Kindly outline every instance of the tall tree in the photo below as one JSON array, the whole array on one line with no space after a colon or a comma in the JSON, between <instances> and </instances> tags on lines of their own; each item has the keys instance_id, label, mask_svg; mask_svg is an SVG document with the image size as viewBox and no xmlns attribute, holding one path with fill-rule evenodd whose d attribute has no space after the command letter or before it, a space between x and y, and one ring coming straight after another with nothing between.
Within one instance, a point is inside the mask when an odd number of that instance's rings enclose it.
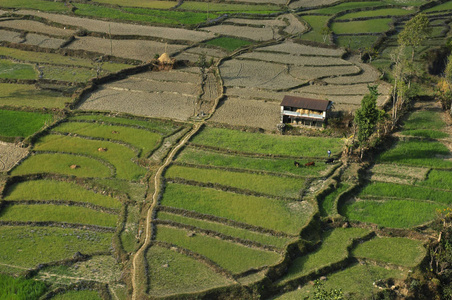
<instances>
[{"instance_id":1,"label":"tall tree","mask_svg":"<svg viewBox=\"0 0 452 300\"><path fill-rule=\"evenodd\" d=\"M414 61L414 56L416 48L421 45L424 40L428 37L431 31L429 25L429 21L428 17L424 14L420 13L406 23L404 30L400 33L398 37L398 41L399 45L410 46L412 47L412 55L411 60Z\"/></svg>"},{"instance_id":2,"label":"tall tree","mask_svg":"<svg viewBox=\"0 0 452 300\"><path fill-rule=\"evenodd\" d=\"M360 108L356 110L354 120L358 130L358 143L360 147L361 158L362 158L363 152L364 147L368 146L370 137L375 131L378 122L381 115L380 111L376 105L378 96L377 85L373 86L368 85L369 93L363 97Z\"/></svg>"}]
</instances>

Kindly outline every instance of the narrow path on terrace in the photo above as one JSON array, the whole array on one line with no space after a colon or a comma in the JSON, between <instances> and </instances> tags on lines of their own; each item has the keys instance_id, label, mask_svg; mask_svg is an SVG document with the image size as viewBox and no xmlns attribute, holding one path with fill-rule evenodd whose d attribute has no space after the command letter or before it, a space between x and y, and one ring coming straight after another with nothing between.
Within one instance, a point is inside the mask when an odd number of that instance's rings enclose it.
<instances>
[{"instance_id":1,"label":"narrow path on terrace","mask_svg":"<svg viewBox=\"0 0 452 300\"><path fill-rule=\"evenodd\" d=\"M194 125L193 129L186 134L172 151L168 155L163 165L160 166L156 173L154 177L154 185L155 189L152 198L152 202L147 214L146 220L145 237L144 243L142 245L136 253L133 258L132 265L132 284L133 290L132 299L135 300L137 299L137 263L140 258L144 259L144 251L146 250L150 243L153 232L151 222L153 213L155 208L158 204L158 200L160 192L161 180L164 169L168 166L179 149L200 129L203 123L198 123Z\"/></svg>"}]
</instances>

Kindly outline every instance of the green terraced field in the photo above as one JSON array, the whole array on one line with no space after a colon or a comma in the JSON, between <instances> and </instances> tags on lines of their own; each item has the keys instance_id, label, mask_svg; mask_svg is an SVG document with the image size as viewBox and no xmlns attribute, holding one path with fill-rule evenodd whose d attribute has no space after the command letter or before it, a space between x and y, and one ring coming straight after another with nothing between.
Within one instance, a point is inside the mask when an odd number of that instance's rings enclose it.
<instances>
[{"instance_id":1,"label":"green terraced field","mask_svg":"<svg viewBox=\"0 0 452 300\"><path fill-rule=\"evenodd\" d=\"M413 240L406 238L391 238L378 237L360 244L352 251L353 256L358 257L371 259L380 262L393 264L408 267L416 267L422 260L427 253L421 241Z\"/></svg>"},{"instance_id":2,"label":"green terraced field","mask_svg":"<svg viewBox=\"0 0 452 300\"><path fill-rule=\"evenodd\" d=\"M68 154L54 153L56 154L38 154L30 156L19 165L9 172L12 175L21 175L43 173L54 173L66 175L73 175L79 177L112 177L114 174L110 168L105 164L93 158ZM70 167L73 165L79 166L74 169Z\"/></svg>"},{"instance_id":3,"label":"green terraced field","mask_svg":"<svg viewBox=\"0 0 452 300\"><path fill-rule=\"evenodd\" d=\"M3 208L0 212L0 221L39 222L52 222L73 223L111 227L115 227L118 217L117 215L109 214L83 207L54 205L50 204L41 204L37 205L13 205Z\"/></svg>"},{"instance_id":4,"label":"green terraced field","mask_svg":"<svg viewBox=\"0 0 452 300\"><path fill-rule=\"evenodd\" d=\"M158 241L162 241L179 246L200 254L210 259L222 267L234 273L240 273L253 268L258 268L264 266L272 265L276 263L281 259L280 255L274 252L250 248L241 245L215 238L201 235L187 236L188 232L185 230L162 226L158 226L156 238Z\"/></svg>"},{"instance_id":5,"label":"green terraced field","mask_svg":"<svg viewBox=\"0 0 452 300\"><path fill-rule=\"evenodd\" d=\"M112 233L102 233L76 229L71 229L48 227L14 226L0 226L0 245L2 250L0 254L0 262L13 265L20 267L31 268L35 267L39 264L62 260L73 257L74 253L79 252L86 254L90 254L98 252L108 252L111 245ZM0 264L0 271L2 267Z\"/></svg>"},{"instance_id":6,"label":"green terraced field","mask_svg":"<svg viewBox=\"0 0 452 300\"><path fill-rule=\"evenodd\" d=\"M54 117L50 114L48 114L33 112L18 111L4 110L0 110L0 136L15 137L25 137L29 136L39 130L44 126L51 123Z\"/></svg>"},{"instance_id":7,"label":"green terraced field","mask_svg":"<svg viewBox=\"0 0 452 300\"><path fill-rule=\"evenodd\" d=\"M288 201L278 200L262 197L249 196L215 190L209 188L205 188L176 184L167 184L161 202L162 205L174 207L194 211L205 214L209 214L249 224L287 233L293 235L297 235L301 229L309 220L313 211L311 205L306 202Z\"/></svg>"},{"instance_id":8,"label":"green terraced field","mask_svg":"<svg viewBox=\"0 0 452 300\"><path fill-rule=\"evenodd\" d=\"M213 166L234 168L257 171L265 171L279 173L289 175L294 175L310 177L317 177L324 173L330 166L321 162L316 163L316 165L308 168L300 167L298 168L294 166L294 159L273 158L250 157L207 151L190 147L186 147L178 157L176 161L186 163ZM302 165L312 160L302 159L296 159Z\"/></svg>"},{"instance_id":9,"label":"green terraced field","mask_svg":"<svg viewBox=\"0 0 452 300\"><path fill-rule=\"evenodd\" d=\"M282 278L283 282L292 280L308 274L314 271L331 264L345 259L348 255L347 247L351 245L353 240L363 237L370 233L368 230L360 228L351 228L345 229L339 228L341 229L335 229L324 234L322 243L319 249L314 252L295 259L289 268L287 275Z\"/></svg>"},{"instance_id":10,"label":"green terraced field","mask_svg":"<svg viewBox=\"0 0 452 300\"><path fill-rule=\"evenodd\" d=\"M71 101L71 98L63 96L60 93L48 90L41 90L36 88L35 85L18 84L0 83L0 106L23 107L44 108L42 107L51 108L61 108L65 107L65 103Z\"/></svg>"},{"instance_id":11,"label":"green terraced field","mask_svg":"<svg viewBox=\"0 0 452 300\"><path fill-rule=\"evenodd\" d=\"M283 237L279 237L268 234L263 234L245 229L230 226L210 221L191 218L183 216L170 213L162 212L158 212L157 218L160 220L167 220L189 225L197 227L202 229L215 231L223 234L247 240L255 241L262 244L267 245L274 246L278 248L282 248L289 242L295 240L293 239Z\"/></svg>"},{"instance_id":12,"label":"green terraced field","mask_svg":"<svg viewBox=\"0 0 452 300\"><path fill-rule=\"evenodd\" d=\"M66 200L78 202L85 202L109 208L114 208L119 209L122 205L120 201L114 198L95 193L84 188L74 183L68 182L49 180L35 180L31 181L27 181L21 182L8 186L4 194L3 199L8 201L29 200Z\"/></svg>"},{"instance_id":13,"label":"green terraced field","mask_svg":"<svg viewBox=\"0 0 452 300\"><path fill-rule=\"evenodd\" d=\"M204 183L213 183L256 192L275 196L293 198L301 198L301 190L304 188L305 180L301 178L281 177L260 174L256 174L237 172L233 172L215 169L209 169L195 168L180 166L172 166L166 171L165 176L168 178L182 178L187 180L191 180Z\"/></svg>"},{"instance_id":14,"label":"green terraced field","mask_svg":"<svg viewBox=\"0 0 452 300\"><path fill-rule=\"evenodd\" d=\"M143 176L147 171L130 160L136 156L135 152L126 146L111 142L105 141L91 140L82 138L57 135L48 135L39 139L34 148L34 150L41 151L48 151L65 152L88 155L97 158L110 162L116 169L116 177L121 179L136 180ZM99 148L108 149L104 151L98 151Z\"/></svg>"},{"instance_id":15,"label":"green terraced field","mask_svg":"<svg viewBox=\"0 0 452 300\"><path fill-rule=\"evenodd\" d=\"M209 267L195 259L171 250L157 246L152 246L147 253L147 260L149 267L150 294L157 296L178 293L194 292L203 290L232 284L232 281L216 273Z\"/></svg>"},{"instance_id":16,"label":"green terraced field","mask_svg":"<svg viewBox=\"0 0 452 300\"><path fill-rule=\"evenodd\" d=\"M80 122L66 122L53 129L53 131L67 133L75 133L79 135L100 138L113 141L121 141L132 145L140 149L140 157L144 157L148 156L150 152L156 149L160 144L162 137L160 134L140 129L122 126L117 126L105 124Z\"/></svg>"},{"instance_id":17,"label":"green terraced field","mask_svg":"<svg viewBox=\"0 0 452 300\"><path fill-rule=\"evenodd\" d=\"M333 154L340 151L343 143L341 139L337 138L306 137L294 136L287 136L253 133L210 127L206 127L191 140L191 143L221 148L236 151L265 154L294 156L299 157L326 157L327 150L330 149Z\"/></svg>"},{"instance_id":18,"label":"green terraced field","mask_svg":"<svg viewBox=\"0 0 452 300\"><path fill-rule=\"evenodd\" d=\"M37 78L37 73L33 66L28 64L16 63L5 60L0 60L0 78L5 79L28 79L32 80Z\"/></svg>"}]
</instances>

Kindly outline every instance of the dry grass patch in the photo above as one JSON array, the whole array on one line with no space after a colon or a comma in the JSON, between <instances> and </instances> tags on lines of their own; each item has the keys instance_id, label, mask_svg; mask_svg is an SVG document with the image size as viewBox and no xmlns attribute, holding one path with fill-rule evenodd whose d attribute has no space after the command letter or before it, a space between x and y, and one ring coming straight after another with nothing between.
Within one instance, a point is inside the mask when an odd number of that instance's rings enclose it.
<instances>
[{"instance_id":1,"label":"dry grass patch","mask_svg":"<svg viewBox=\"0 0 452 300\"><path fill-rule=\"evenodd\" d=\"M202 29L203 31L207 31L211 33L243 38L259 41L265 41L280 37L278 33L269 27L261 28L249 27L229 25L214 25L216 26L204 27Z\"/></svg>"},{"instance_id":2,"label":"dry grass patch","mask_svg":"<svg viewBox=\"0 0 452 300\"><path fill-rule=\"evenodd\" d=\"M258 48L257 51L262 51L279 52L291 54L296 55L302 55L323 56L328 56L341 57L345 53L343 49L334 49L318 47L311 46L300 44L290 41L286 41L286 42L274 45Z\"/></svg>"},{"instance_id":3,"label":"dry grass patch","mask_svg":"<svg viewBox=\"0 0 452 300\"><path fill-rule=\"evenodd\" d=\"M262 61L272 62L276 63L293 65L310 66L344 66L351 65L351 63L347 61L337 57L328 57L306 56L301 56L290 54L275 53L259 52L251 52L239 56L238 58L245 58Z\"/></svg>"},{"instance_id":4,"label":"dry grass patch","mask_svg":"<svg viewBox=\"0 0 452 300\"><path fill-rule=\"evenodd\" d=\"M416 167L412 167L400 165L390 164L376 164L372 169L372 173L390 175L403 177L407 177L419 180L423 180L426 178L430 168Z\"/></svg>"},{"instance_id":5,"label":"dry grass patch","mask_svg":"<svg viewBox=\"0 0 452 300\"><path fill-rule=\"evenodd\" d=\"M298 79L303 80L308 80L317 78L334 77L322 79L326 82L330 82L330 80L339 80L346 81L344 80L352 81L358 76L354 75L360 72L360 68L353 65L348 66L317 66L313 67L303 66L291 66L289 71L292 76ZM345 75L352 75L354 76L343 76Z\"/></svg>"},{"instance_id":6,"label":"dry grass patch","mask_svg":"<svg viewBox=\"0 0 452 300\"><path fill-rule=\"evenodd\" d=\"M195 83L177 82L164 82L138 78L134 76L132 76L125 79L105 84L103 88L122 91L121 90L133 92L161 93L173 93L182 95L186 95L195 97L200 94L200 86Z\"/></svg>"},{"instance_id":7,"label":"dry grass patch","mask_svg":"<svg viewBox=\"0 0 452 300\"><path fill-rule=\"evenodd\" d=\"M19 43L23 41L24 39L19 35L22 35L18 32L4 30L0 29L0 40L3 41L14 43Z\"/></svg>"},{"instance_id":8,"label":"dry grass patch","mask_svg":"<svg viewBox=\"0 0 452 300\"><path fill-rule=\"evenodd\" d=\"M37 21L29 20L5 20L0 22L0 26L3 27L39 33L65 37L70 36L75 34L75 30L69 29L64 29L56 27L50 26L46 24Z\"/></svg>"},{"instance_id":9,"label":"dry grass patch","mask_svg":"<svg viewBox=\"0 0 452 300\"><path fill-rule=\"evenodd\" d=\"M167 71L159 71L161 72L156 71L146 72L133 75L131 78L139 79L144 80L153 80L161 82L180 82L198 84L201 82L201 75L198 67L195 69L191 69L198 72L194 73L190 72L185 72L186 69L179 69Z\"/></svg>"},{"instance_id":10,"label":"dry grass patch","mask_svg":"<svg viewBox=\"0 0 452 300\"><path fill-rule=\"evenodd\" d=\"M9 143L0 142L0 172L2 172L9 171L11 168L28 154L28 149L17 146L15 144Z\"/></svg>"},{"instance_id":11,"label":"dry grass patch","mask_svg":"<svg viewBox=\"0 0 452 300\"><path fill-rule=\"evenodd\" d=\"M304 83L303 81L295 79L287 73L288 71L285 65L259 61L241 60L233 59L235 60L229 60L223 63L220 67L220 72L226 86L249 87L269 89L284 89L294 87Z\"/></svg>"},{"instance_id":12,"label":"dry grass patch","mask_svg":"<svg viewBox=\"0 0 452 300\"><path fill-rule=\"evenodd\" d=\"M180 120L186 120L193 115L196 97L170 93L158 93L136 92L132 93L126 90L115 90L102 88L90 94L79 106L79 109L85 110L106 111L112 111L128 113L136 115L160 118L170 118Z\"/></svg>"}]
</instances>

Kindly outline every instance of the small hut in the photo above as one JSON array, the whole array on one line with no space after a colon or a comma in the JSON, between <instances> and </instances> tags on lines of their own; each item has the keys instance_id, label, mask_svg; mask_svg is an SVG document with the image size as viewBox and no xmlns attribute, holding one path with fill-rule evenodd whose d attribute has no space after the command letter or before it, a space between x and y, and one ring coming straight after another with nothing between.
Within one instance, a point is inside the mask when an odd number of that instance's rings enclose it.
<instances>
[{"instance_id":1,"label":"small hut","mask_svg":"<svg viewBox=\"0 0 452 300\"><path fill-rule=\"evenodd\" d=\"M174 64L176 60L174 58L170 58L170 56L165 52L156 60L158 60L159 70L169 70L173 69Z\"/></svg>"}]
</instances>

